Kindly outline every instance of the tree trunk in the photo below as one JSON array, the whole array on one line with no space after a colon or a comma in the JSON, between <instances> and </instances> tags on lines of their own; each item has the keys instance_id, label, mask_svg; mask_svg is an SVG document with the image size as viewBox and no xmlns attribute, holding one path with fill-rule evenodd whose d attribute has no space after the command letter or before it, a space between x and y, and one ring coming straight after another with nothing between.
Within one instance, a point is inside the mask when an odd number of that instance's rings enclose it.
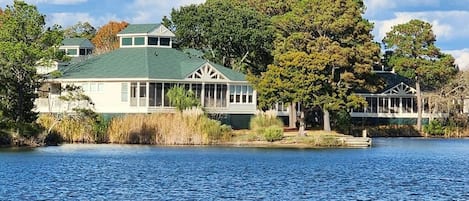
<instances>
[{"instance_id":1,"label":"tree trunk","mask_svg":"<svg viewBox=\"0 0 469 201\"><path fill-rule=\"evenodd\" d=\"M298 135L301 136L306 136L305 131L305 120L304 109L302 106L300 109L299 125L299 131Z\"/></svg>"},{"instance_id":2,"label":"tree trunk","mask_svg":"<svg viewBox=\"0 0 469 201\"><path fill-rule=\"evenodd\" d=\"M421 93L420 84L418 80L417 79L416 83L417 107L418 116L417 117L417 130L420 132L422 129L422 102Z\"/></svg>"},{"instance_id":3,"label":"tree trunk","mask_svg":"<svg viewBox=\"0 0 469 201\"><path fill-rule=\"evenodd\" d=\"M331 131L330 122L330 115L328 110L324 109L323 110L323 123L324 131Z\"/></svg>"},{"instance_id":4,"label":"tree trunk","mask_svg":"<svg viewBox=\"0 0 469 201\"><path fill-rule=\"evenodd\" d=\"M295 103L293 102L291 102L289 108L290 106L289 114L290 112L289 117L289 128L296 128L296 125L297 117Z\"/></svg>"}]
</instances>

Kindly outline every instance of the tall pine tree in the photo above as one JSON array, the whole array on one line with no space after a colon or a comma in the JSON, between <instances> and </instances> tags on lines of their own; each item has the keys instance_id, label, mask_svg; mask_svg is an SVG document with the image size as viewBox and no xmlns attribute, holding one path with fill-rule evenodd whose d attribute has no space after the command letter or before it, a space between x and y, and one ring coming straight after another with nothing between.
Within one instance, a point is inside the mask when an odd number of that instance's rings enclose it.
<instances>
[{"instance_id":1,"label":"tall pine tree","mask_svg":"<svg viewBox=\"0 0 469 201\"><path fill-rule=\"evenodd\" d=\"M291 6L291 11L283 15L274 17L274 24L278 32L275 43L274 62L260 78L253 81L260 97L261 105L268 105L277 102L301 102L300 129L299 135L303 135L304 127L304 114L307 109L320 108L323 112L323 126L326 131L331 130L329 112L336 111L358 106L364 104L364 100L353 93L354 89L358 87L372 88L369 81L373 63L379 60L380 49L378 44L373 42L371 32L373 25L362 17L365 7L361 0L334 0L330 1L314 0L303 0Z\"/></svg>"},{"instance_id":2,"label":"tall pine tree","mask_svg":"<svg viewBox=\"0 0 469 201\"><path fill-rule=\"evenodd\" d=\"M417 129L420 131L422 127L422 105L421 88L432 90L441 86L447 82L450 78L456 74L458 70L454 63L454 59L451 55L442 53L435 45L436 37L432 30L432 26L428 23L420 20L412 20L406 23L394 26L391 31L387 33L383 41L388 53L386 58L386 62L389 67L393 67L398 74L414 80L416 84L418 117L417 120Z\"/></svg>"}]
</instances>

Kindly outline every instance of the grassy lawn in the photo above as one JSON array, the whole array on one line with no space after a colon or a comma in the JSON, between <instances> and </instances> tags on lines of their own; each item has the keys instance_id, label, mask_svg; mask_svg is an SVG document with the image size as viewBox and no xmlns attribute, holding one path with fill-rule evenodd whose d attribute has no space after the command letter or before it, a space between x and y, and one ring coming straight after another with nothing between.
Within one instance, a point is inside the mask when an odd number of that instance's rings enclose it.
<instances>
[{"instance_id":1,"label":"grassy lawn","mask_svg":"<svg viewBox=\"0 0 469 201\"><path fill-rule=\"evenodd\" d=\"M278 141L272 142L267 142L263 136L257 134L252 131L248 130L237 130L233 132L233 136L228 144L243 146L251 146L258 147L256 146L289 147L307 148L320 147L337 147L344 146L342 139L345 135L336 132L314 131L307 131L307 136L298 136L298 131L292 131L284 132L283 139Z\"/></svg>"}]
</instances>

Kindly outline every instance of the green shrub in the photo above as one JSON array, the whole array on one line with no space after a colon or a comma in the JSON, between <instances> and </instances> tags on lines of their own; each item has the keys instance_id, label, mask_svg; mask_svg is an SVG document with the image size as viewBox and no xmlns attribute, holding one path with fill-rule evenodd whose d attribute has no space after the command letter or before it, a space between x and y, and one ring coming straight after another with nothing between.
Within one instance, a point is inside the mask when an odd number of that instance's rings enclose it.
<instances>
[{"instance_id":1,"label":"green shrub","mask_svg":"<svg viewBox=\"0 0 469 201\"><path fill-rule=\"evenodd\" d=\"M250 129L256 133L256 134L261 136L265 134L265 129L271 126L276 126L282 128L283 128L283 123L277 116L276 112L274 111L265 111L267 112L258 111L256 115L251 119L250 124Z\"/></svg>"},{"instance_id":2,"label":"green shrub","mask_svg":"<svg viewBox=\"0 0 469 201\"><path fill-rule=\"evenodd\" d=\"M437 120L433 120L429 122L429 124L424 126L424 132L430 134L430 135L441 136L445 134L445 129L441 122Z\"/></svg>"},{"instance_id":3,"label":"green shrub","mask_svg":"<svg viewBox=\"0 0 469 201\"><path fill-rule=\"evenodd\" d=\"M351 118L350 113L344 110L342 110L338 111L332 112L332 122L331 122L334 129L341 133L345 134L349 134L351 129Z\"/></svg>"},{"instance_id":4,"label":"green shrub","mask_svg":"<svg viewBox=\"0 0 469 201\"><path fill-rule=\"evenodd\" d=\"M272 126L265 128L264 133L264 137L266 141L271 142L275 141L280 140L283 138L283 129L284 128L273 125L275 126Z\"/></svg>"}]
</instances>

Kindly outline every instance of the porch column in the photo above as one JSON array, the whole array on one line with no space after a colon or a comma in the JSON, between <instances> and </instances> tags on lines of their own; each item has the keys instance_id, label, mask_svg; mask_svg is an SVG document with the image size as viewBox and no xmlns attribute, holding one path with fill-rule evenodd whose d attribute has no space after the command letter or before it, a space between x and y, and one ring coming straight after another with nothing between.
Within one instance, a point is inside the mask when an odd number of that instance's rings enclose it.
<instances>
[{"instance_id":1,"label":"porch column","mask_svg":"<svg viewBox=\"0 0 469 201\"><path fill-rule=\"evenodd\" d=\"M150 84L147 80L146 85L146 100L147 106L146 104L147 108L151 105L150 104L149 99L150 101L149 97L150 93L149 92Z\"/></svg>"},{"instance_id":2,"label":"porch column","mask_svg":"<svg viewBox=\"0 0 469 201\"><path fill-rule=\"evenodd\" d=\"M201 97L201 103L202 107L205 107L204 101L205 97L205 82L202 82Z\"/></svg>"},{"instance_id":3,"label":"porch column","mask_svg":"<svg viewBox=\"0 0 469 201\"><path fill-rule=\"evenodd\" d=\"M403 107L402 101L402 97L399 97L399 113L403 113L403 108L402 105Z\"/></svg>"},{"instance_id":4,"label":"porch column","mask_svg":"<svg viewBox=\"0 0 469 201\"><path fill-rule=\"evenodd\" d=\"M230 84L226 84L227 89L226 92L226 98L225 103L226 101L226 107L229 107L230 99Z\"/></svg>"},{"instance_id":5,"label":"porch column","mask_svg":"<svg viewBox=\"0 0 469 201\"><path fill-rule=\"evenodd\" d=\"M136 105L138 107L140 107L140 82L137 81L136 84L137 84L136 89L136 93L135 91L136 97L136 102L137 100Z\"/></svg>"}]
</instances>

